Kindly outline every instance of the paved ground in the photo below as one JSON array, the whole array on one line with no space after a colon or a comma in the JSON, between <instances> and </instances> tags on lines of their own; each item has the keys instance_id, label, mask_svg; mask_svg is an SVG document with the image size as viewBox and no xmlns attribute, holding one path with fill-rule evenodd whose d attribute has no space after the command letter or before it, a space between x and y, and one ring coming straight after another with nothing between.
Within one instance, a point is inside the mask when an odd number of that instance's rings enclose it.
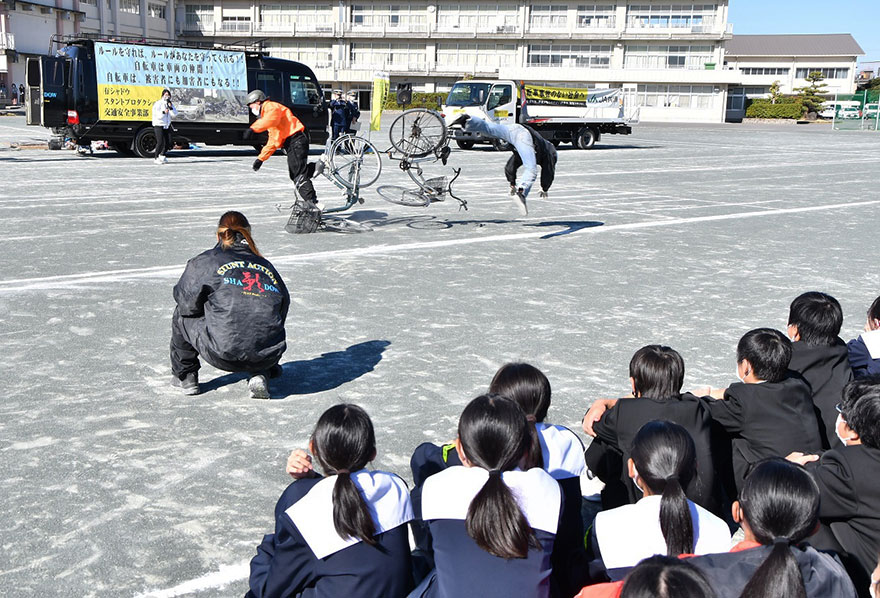
<instances>
[{"instance_id":1,"label":"paved ground","mask_svg":"<svg viewBox=\"0 0 880 598\"><path fill-rule=\"evenodd\" d=\"M44 130L24 127L21 117L0 117L0 204L4 216L6 265L0 276L0 375L5 391L0 407L0 489L5 503L0 522L0 596L237 596L246 591L247 562L264 533L272 529L272 505L288 482L282 468L288 449L304 445L320 412L337 401L363 404L377 425L379 466L408 476L408 455L419 442L451 439L461 406L486 387L496 368L509 359L529 360L547 372L555 392L549 420L574 427L593 398L625 393L629 356L646 343L666 343L682 352L688 368L686 385L725 385L734 379L734 347L741 333L758 326L784 328L789 300L804 290L820 289L839 297L846 315L843 337L859 333L867 306L880 291L876 254L880 136L815 126L641 125L631 137L607 137L591 152L563 149L550 201L530 199L531 215L518 218L501 178L505 155L487 151L453 152L451 163L464 169L458 191L470 201L471 211L459 213L450 202L416 210L383 203L371 189L350 216L373 230L358 234L289 235L274 203L292 201L283 158L273 158L257 175L250 170L253 152L201 150L175 155L165 167L104 152L82 159L67 151L10 150L10 143L46 137ZM277 265L293 293L283 377L272 387L278 401L248 401L243 378L203 367L204 395L185 398L170 388L167 356L172 287L188 258L211 246L216 219L227 209L240 209L250 218L259 248ZM403 182L403 174L386 161L382 183ZM335 202L335 189L322 179L317 190L327 204Z\"/></svg>"}]
</instances>

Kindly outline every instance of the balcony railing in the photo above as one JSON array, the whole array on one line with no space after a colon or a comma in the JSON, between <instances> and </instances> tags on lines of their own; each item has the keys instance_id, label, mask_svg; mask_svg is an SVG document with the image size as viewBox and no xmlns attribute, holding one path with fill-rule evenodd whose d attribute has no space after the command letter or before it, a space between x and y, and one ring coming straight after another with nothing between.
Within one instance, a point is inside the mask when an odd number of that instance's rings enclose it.
<instances>
[{"instance_id":1,"label":"balcony railing","mask_svg":"<svg viewBox=\"0 0 880 598\"><path fill-rule=\"evenodd\" d=\"M428 27L427 23L423 21L405 22L395 23L387 21L375 21L371 22L345 23L344 30L347 33L382 34L423 34L428 32Z\"/></svg>"},{"instance_id":2,"label":"balcony railing","mask_svg":"<svg viewBox=\"0 0 880 598\"><path fill-rule=\"evenodd\" d=\"M699 21L674 22L669 19L662 19L658 21L653 21L638 17L629 17L627 20L627 29L637 31L671 33L716 33L715 20L704 18Z\"/></svg>"},{"instance_id":3,"label":"balcony railing","mask_svg":"<svg viewBox=\"0 0 880 598\"><path fill-rule=\"evenodd\" d=\"M0 34L0 50L14 50L15 48L14 35L11 33L5 32Z\"/></svg>"},{"instance_id":4,"label":"balcony railing","mask_svg":"<svg viewBox=\"0 0 880 598\"><path fill-rule=\"evenodd\" d=\"M616 17L612 16L586 16L582 15L577 17L576 28L578 31L586 29L590 30L601 29L614 29L616 26Z\"/></svg>"}]
</instances>

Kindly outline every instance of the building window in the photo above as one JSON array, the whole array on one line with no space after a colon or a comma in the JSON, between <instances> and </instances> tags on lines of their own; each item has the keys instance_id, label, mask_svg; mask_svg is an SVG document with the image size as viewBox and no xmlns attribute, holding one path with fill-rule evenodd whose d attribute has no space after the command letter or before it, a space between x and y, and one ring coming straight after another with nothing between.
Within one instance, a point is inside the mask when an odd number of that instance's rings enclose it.
<instances>
[{"instance_id":1,"label":"building window","mask_svg":"<svg viewBox=\"0 0 880 598\"><path fill-rule=\"evenodd\" d=\"M275 42L267 43L267 49L272 56L300 62L314 68L329 68L333 66L333 57L331 44L324 42L303 42L296 40L283 40Z\"/></svg>"},{"instance_id":2,"label":"building window","mask_svg":"<svg viewBox=\"0 0 880 598\"><path fill-rule=\"evenodd\" d=\"M693 32L707 32L714 30L716 8L715 4L696 4L672 5L668 4L660 5L649 4L647 5L628 5L627 10L627 27L637 29L683 29Z\"/></svg>"},{"instance_id":3,"label":"building window","mask_svg":"<svg viewBox=\"0 0 880 598\"><path fill-rule=\"evenodd\" d=\"M426 70L426 50L424 44L372 42L358 42L350 44L349 57L352 68L365 69L379 69L397 71Z\"/></svg>"},{"instance_id":4,"label":"building window","mask_svg":"<svg viewBox=\"0 0 880 598\"><path fill-rule=\"evenodd\" d=\"M452 3L438 5L438 14L437 25L438 29L447 31L463 29L469 31L477 31L494 33L515 32L519 30L518 21L518 7L513 4L460 4Z\"/></svg>"},{"instance_id":5,"label":"building window","mask_svg":"<svg viewBox=\"0 0 880 598\"><path fill-rule=\"evenodd\" d=\"M92 6L97 8L98 4L97 0L80 0L81 4L84 4Z\"/></svg>"},{"instance_id":6,"label":"building window","mask_svg":"<svg viewBox=\"0 0 880 598\"><path fill-rule=\"evenodd\" d=\"M360 4L352 6L350 21L352 28L357 28L381 30L386 28L407 31L427 31L427 24L424 6L413 6L406 4L379 4L371 5Z\"/></svg>"},{"instance_id":7,"label":"building window","mask_svg":"<svg viewBox=\"0 0 880 598\"><path fill-rule=\"evenodd\" d=\"M796 68L796 78L801 79L805 79L811 72L819 72L823 75L825 79L847 79L849 76L849 68L831 68L811 67L809 68Z\"/></svg>"},{"instance_id":8,"label":"building window","mask_svg":"<svg viewBox=\"0 0 880 598\"><path fill-rule=\"evenodd\" d=\"M436 70L468 72L475 70L479 72L493 72L502 67L510 67L515 66L517 53L515 44L469 43L438 43L436 53Z\"/></svg>"},{"instance_id":9,"label":"building window","mask_svg":"<svg viewBox=\"0 0 880 598\"><path fill-rule=\"evenodd\" d=\"M626 47L624 61L625 68L640 69L684 69L697 70L704 69L706 64L714 62L714 51L712 46L679 46L631 45Z\"/></svg>"},{"instance_id":10,"label":"building window","mask_svg":"<svg viewBox=\"0 0 880 598\"><path fill-rule=\"evenodd\" d=\"M268 31L288 31L292 29L299 31L333 32L332 16L330 7L310 4L300 4L267 4L259 5L260 29Z\"/></svg>"},{"instance_id":11,"label":"building window","mask_svg":"<svg viewBox=\"0 0 880 598\"><path fill-rule=\"evenodd\" d=\"M190 29L203 30L209 30L213 27L214 15L214 5L199 5L187 4L185 7L185 26Z\"/></svg>"},{"instance_id":12,"label":"building window","mask_svg":"<svg viewBox=\"0 0 880 598\"><path fill-rule=\"evenodd\" d=\"M571 67L594 68L610 68L611 50L611 45L565 44L530 44L528 48L527 65L535 67Z\"/></svg>"},{"instance_id":13,"label":"building window","mask_svg":"<svg viewBox=\"0 0 880 598\"><path fill-rule=\"evenodd\" d=\"M577 11L577 27L594 29L611 28L615 28L615 7L612 5L579 5Z\"/></svg>"},{"instance_id":14,"label":"building window","mask_svg":"<svg viewBox=\"0 0 880 598\"><path fill-rule=\"evenodd\" d=\"M567 27L567 11L568 7L564 5L534 5L530 7L529 26L532 29L554 29Z\"/></svg>"},{"instance_id":15,"label":"building window","mask_svg":"<svg viewBox=\"0 0 880 598\"><path fill-rule=\"evenodd\" d=\"M745 67L740 69L743 75L771 75L788 76L790 72L790 68L774 67Z\"/></svg>"},{"instance_id":16,"label":"building window","mask_svg":"<svg viewBox=\"0 0 880 598\"><path fill-rule=\"evenodd\" d=\"M140 14L140 0L119 0L119 8L120 12L128 13L133 14Z\"/></svg>"},{"instance_id":17,"label":"building window","mask_svg":"<svg viewBox=\"0 0 880 598\"><path fill-rule=\"evenodd\" d=\"M713 109L715 94L712 86L700 85L638 85L637 90L638 106L653 107L701 109Z\"/></svg>"},{"instance_id":18,"label":"building window","mask_svg":"<svg viewBox=\"0 0 880 598\"><path fill-rule=\"evenodd\" d=\"M230 16L224 15L222 18L220 30L228 32L247 32L251 30L251 20L250 16Z\"/></svg>"},{"instance_id":19,"label":"building window","mask_svg":"<svg viewBox=\"0 0 880 598\"><path fill-rule=\"evenodd\" d=\"M149 16L154 18L161 19L166 19L166 7L164 4L148 3L148 12Z\"/></svg>"}]
</instances>

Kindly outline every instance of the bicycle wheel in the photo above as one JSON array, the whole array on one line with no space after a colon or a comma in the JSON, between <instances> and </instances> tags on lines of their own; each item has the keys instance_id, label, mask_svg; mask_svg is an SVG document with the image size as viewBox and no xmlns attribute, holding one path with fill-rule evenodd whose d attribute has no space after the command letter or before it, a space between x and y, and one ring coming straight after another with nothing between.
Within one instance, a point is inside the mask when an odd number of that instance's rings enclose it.
<instances>
[{"instance_id":1,"label":"bicycle wheel","mask_svg":"<svg viewBox=\"0 0 880 598\"><path fill-rule=\"evenodd\" d=\"M426 207L430 202L430 198L422 193L418 190L407 189L403 187L394 185L384 185L377 188L377 192L381 198L391 203L412 207Z\"/></svg>"},{"instance_id":2,"label":"bicycle wheel","mask_svg":"<svg viewBox=\"0 0 880 598\"><path fill-rule=\"evenodd\" d=\"M342 135L331 146L329 152L329 175L349 190L366 187L374 183L378 179L381 172L381 161L379 153L375 146L369 141L361 137L350 135Z\"/></svg>"},{"instance_id":3,"label":"bicycle wheel","mask_svg":"<svg viewBox=\"0 0 880 598\"><path fill-rule=\"evenodd\" d=\"M410 158L424 157L439 149L446 141L446 125L443 119L437 112L421 108L416 108L405 111L392 122L389 135L392 146L399 152Z\"/></svg>"}]
</instances>

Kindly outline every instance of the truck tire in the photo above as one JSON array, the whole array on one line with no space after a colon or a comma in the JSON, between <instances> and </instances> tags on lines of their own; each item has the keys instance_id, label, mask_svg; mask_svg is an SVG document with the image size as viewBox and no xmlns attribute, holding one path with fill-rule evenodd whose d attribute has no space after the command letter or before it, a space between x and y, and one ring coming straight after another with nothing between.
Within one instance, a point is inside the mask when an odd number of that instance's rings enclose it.
<instances>
[{"instance_id":1,"label":"truck tire","mask_svg":"<svg viewBox=\"0 0 880 598\"><path fill-rule=\"evenodd\" d=\"M138 131L135 137L134 144L134 151L140 158L151 158L155 157L157 142L154 131L152 127L144 127Z\"/></svg>"},{"instance_id":2,"label":"truck tire","mask_svg":"<svg viewBox=\"0 0 880 598\"><path fill-rule=\"evenodd\" d=\"M589 127L585 127L579 131L577 138L577 146L581 149L591 149L595 144L597 137L597 135L595 131Z\"/></svg>"},{"instance_id":3,"label":"truck tire","mask_svg":"<svg viewBox=\"0 0 880 598\"><path fill-rule=\"evenodd\" d=\"M119 141L114 141L109 143L111 149L123 156L130 157L135 155L135 153L127 142Z\"/></svg>"},{"instance_id":4,"label":"truck tire","mask_svg":"<svg viewBox=\"0 0 880 598\"><path fill-rule=\"evenodd\" d=\"M456 140L456 143L459 148L465 150L469 150L474 147L475 143L474 141L460 140Z\"/></svg>"}]
</instances>

